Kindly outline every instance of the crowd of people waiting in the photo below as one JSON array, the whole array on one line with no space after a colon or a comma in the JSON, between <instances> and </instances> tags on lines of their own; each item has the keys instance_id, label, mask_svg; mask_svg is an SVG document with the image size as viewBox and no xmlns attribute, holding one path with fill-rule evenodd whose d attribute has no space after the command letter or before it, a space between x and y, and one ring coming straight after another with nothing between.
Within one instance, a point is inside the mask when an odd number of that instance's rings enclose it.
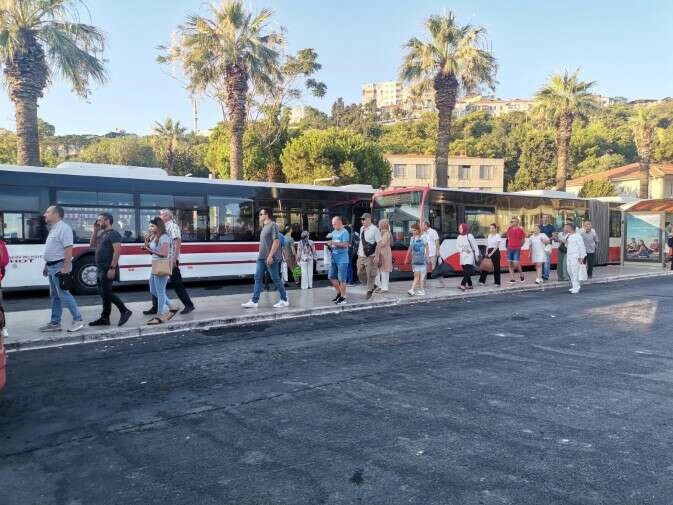
<instances>
[{"instance_id":1,"label":"crowd of people waiting","mask_svg":"<svg viewBox=\"0 0 673 505\"><path fill-rule=\"evenodd\" d=\"M570 219L559 232L545 215L541 223L526 233L515 216L505 234L501 235L496 224L491 224L483 253L466 223L459 224L456 245L463 274L459 290L473 289L472 277L479 272L479 284L484 285L492 273L495 286L500 286L503 244L510 277L509 284L526 281L521 266L521 251L527 243L536 274L536 284L542 284L550 278L552 244L557 244L557 276L559 281L571 281L570 293L579 293L581 281L592 277L599 238L588 219L579 229ZM361 215L362 227L358 230L345 224L341 217L335 215L323 252L329 280L335 291L333 302L340 305L347 304L347 289L356 276L365 288L367 300L377 293L388 293L390 276L393 269L392 238L389 220L383 219L375 226L370 213ZM257 308L266 277L272 281L281 297L274 308L289 307L285 284L291 271L302 289L312 289L314 265L318 258L316 247L305 230L295 242L289 225L282 233L270 209L261 209L259 213L260 239L253 294L243 308ZM181 247L181 232L170 210L164 209L150 221L142 248L151 256L152 269L148 283L153 305L142 313L151 317L145 323L156 326L171 319L181 310L166 294L169 280L183 305L182 313L187 314L196 309L183 284L179 266ZM85 325L76 301L70 292L72 281L73 231L63 220L63 207L52 205L43 214L50 231L45 244L43 274L50 281L51 319L40 331L60 331L63 307L71 313L72 321L69 332L79 331ZM109 326L113 305L119 310L119 327L128 321L133 313L113 291L113 282L118 279L122 237L113 227L113 215L101 212L94 223L90 243L95 252L98 293L102 300L101 317L87 324L91 326ZM424 296L426 278L445 263L440 252L439 234L427 223L411 223L409 242L405 262L411 264L414 279L407 293L411 296Z\"/></svg>"}]
</instances>

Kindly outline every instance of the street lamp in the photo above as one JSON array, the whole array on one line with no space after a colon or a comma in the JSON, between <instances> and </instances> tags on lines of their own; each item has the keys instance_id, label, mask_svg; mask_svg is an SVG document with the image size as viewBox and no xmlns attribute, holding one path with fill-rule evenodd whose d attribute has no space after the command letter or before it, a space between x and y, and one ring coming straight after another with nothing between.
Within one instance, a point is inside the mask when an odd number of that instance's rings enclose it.
<instances>
[{"instance_id":1,"label":"street lamp","mask_svg":"<svg viewBox=\"0 0 673 505\"><path fill-rule=\"evenodd\" d=\"M331 177L314 179L313 184L313 185L317 185L318 182L329 182L333 184L337 182L340 178L337 176L333 176Z\"/></svg>"}]
</instances>

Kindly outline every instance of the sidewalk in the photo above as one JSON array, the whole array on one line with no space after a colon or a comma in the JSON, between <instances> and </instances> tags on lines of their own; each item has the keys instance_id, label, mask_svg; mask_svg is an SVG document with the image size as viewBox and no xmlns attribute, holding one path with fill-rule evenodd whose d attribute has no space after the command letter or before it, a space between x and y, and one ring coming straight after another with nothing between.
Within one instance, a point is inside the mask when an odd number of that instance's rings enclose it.
<instances>
[{"instance_id":1,"label":"sidewalk","mask_svg":"<svg viewBox=\"0 0 673 505\"><path fill-rule=\"evenodd\" d=\"M494 287L491 275L486 286L477 285L477 276L473 277L475 289L465 292L459 290L460 276L428 281L425 296L409 296L407 292L411 284L410 280L391 282L389 294L376 294L369 300L365 300L365 289L361 286L349 288L348 305L335 306L331 301L334 296L334 289L325 287L289 293L290 307L286 309L275 309L271 307L279 298L275 291L263 292L258 309L243 309L240 304L249 300L249 294L239 294L199 297L194 300L197 310L186 316L178 315L168 323L150 327L144 323L149 317L141 314L149 305L149 293L147 302L136 302L127 304L134 314L124 327L111 326L104 329L86 327L73 334L65 332L41 333L36 329L49 321L50 310L44 309L7 313L9 335L5 341L5 347L9 350L16 350L54 346L110 339L136 337L173 332L244 325L264 321L312 316L398 305L406 305L441 300L458 299L500 293L504 296L513 292L569 287L568 283L560 283L555 280L556 272L552 271L552 280L541 286L534 284L535 272L525 272L525 283L507 284L510 275L503 273L503 285L499 288ZM583 284L594 284L652 277L668 276L673 273L657 265L630 264L622 267L618 266L597 267L593 279ZM80 308L85 321L92 321L100 315L100 306ZM70 314L64 311L63 321L65 329L70 322ZM112 323L118 321L118 313L113 309Z\"/></svg>"}]
</instances>

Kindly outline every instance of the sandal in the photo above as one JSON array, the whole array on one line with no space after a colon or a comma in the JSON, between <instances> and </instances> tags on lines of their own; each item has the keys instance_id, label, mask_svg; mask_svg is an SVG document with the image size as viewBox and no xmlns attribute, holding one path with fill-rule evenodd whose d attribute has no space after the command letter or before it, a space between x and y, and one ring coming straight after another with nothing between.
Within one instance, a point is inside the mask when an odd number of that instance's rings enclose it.
<instances>
[{"instance_id":1,"label":"sandal","mask_svg":"<svg viewBox=\"0 0 673 505\"><path fill-rule=\"evenodd\" d=\"M151 319L145 324L150 325L156 325L161 324L164 322L161 318L157 317L155 317Z\"/></svg>"},{"instance_id":2,"label":"sandal","mask_svg":"<svg viewBox=\"0 0 673 505\"><path fill-rule=\"evenodd\" d=\"M165 322L171 320L177 314L179 310L177 309L171 309L170 311L169 309L168 315L162 320Z\"/></svg>"}]
</instances>

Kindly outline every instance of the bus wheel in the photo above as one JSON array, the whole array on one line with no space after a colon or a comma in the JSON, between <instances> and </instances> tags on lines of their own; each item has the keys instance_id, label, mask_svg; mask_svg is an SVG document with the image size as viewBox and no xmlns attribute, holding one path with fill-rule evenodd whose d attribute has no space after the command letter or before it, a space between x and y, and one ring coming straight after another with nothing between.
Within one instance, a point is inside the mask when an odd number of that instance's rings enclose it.
<instances>
[{"instance_id":1,"label":"bus wheel","mask_svg":"<svg viewBox=\"0 0 673 505\"><path fill-rule=\"evenodd\" d=\"M75 292L78 294L95 294L97 291L97 274L98 270L92 255L81 258L76 262L73 270L75 285Z\"/></svg>"}]
</instances>

